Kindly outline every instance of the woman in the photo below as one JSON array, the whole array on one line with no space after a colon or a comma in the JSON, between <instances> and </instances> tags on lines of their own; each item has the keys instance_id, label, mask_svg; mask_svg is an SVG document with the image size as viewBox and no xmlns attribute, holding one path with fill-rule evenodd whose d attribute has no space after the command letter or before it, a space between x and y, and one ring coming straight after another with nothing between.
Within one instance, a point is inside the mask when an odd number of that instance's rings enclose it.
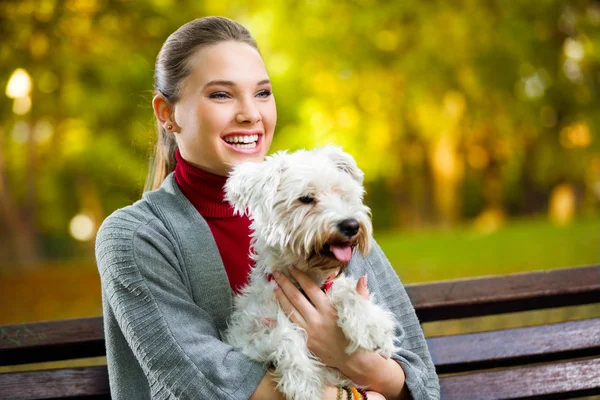
<instances>
[{"instance_id":1,"label":"woman","mask_svg":"<svg viewBox=\"0 0 600 400\"><path fill-rule=\"evenodd\" d=\"M156 62L153 107L157 119L158 137L154 165L149 176L149 189L140 201L115 212L104 221L96 239L96 258L101 277L108 368L112 399L266 399L281 398L264 366L257 364L221 341L234 295L246 282L249 267L249 219L233 215L233 209L223 201L223 187L230 167L244 161L262 161L270 147L276 123L276 108L268 75L256 44L247 30L237 23L224 18L208 17L189 22L172 34L163 45ZM357 383L369 386L369 398L404 398L427 399L439 397L439 384L416 316L403 288L380 249L376 245L372 255L353 264L348 271L361 276L357 290L367 296L366 273L370 277L369 286L397 316L403 328L397 331L402 349L392 359L386 360L376 353L358 352L350 356L344 354L345 338L335 323L335 310L331 307L315 308L286 277L278 277L277 298L284 309L307 331L309 349L326 364L339 369ZM294 276L306 292L316 296L322 295L302 273L294 272ZM322 399L341 398L340 388L326 387Z\"/></svg>"}]
</instances>

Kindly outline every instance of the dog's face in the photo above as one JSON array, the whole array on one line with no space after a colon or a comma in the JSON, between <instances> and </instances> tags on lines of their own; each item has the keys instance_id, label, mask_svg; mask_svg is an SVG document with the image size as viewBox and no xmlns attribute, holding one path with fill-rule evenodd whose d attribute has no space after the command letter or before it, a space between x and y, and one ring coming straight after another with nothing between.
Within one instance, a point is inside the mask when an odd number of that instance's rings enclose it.
<instances>
[{"instance_id":1,"label":"dog's face","mask_svg":"<svg viewBox=\"0 0 600 400\"><path fill-rule=\"evenodd\" d=\"M225 187L226 198L240 214L248 212L252 219L253 236L264 243L288 265L295 265L298 269L307 271L318 267L323 274L344 269L355 249L366 255L370 251L372 228L369 209L362 202L364 191L362 184L363 176L352 157L337 147L328 146L310 151L302 150L291 154L280 152L268 157L263 163L244 163L234 167Z\"/></svg>"}]
</instances>

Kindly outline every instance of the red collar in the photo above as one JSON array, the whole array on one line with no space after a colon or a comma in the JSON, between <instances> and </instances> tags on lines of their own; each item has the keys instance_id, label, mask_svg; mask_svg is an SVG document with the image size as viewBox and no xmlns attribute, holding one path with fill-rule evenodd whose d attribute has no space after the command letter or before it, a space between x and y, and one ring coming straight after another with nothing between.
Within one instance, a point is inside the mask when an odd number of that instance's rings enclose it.
<instances>
[{"instance_id":1,"label":"red collar","mask_svg":"<svg viewBox=\"0 0 600 400\"><path fill-rule=\"evenodd\" d=\"M321 286L321 290L326 293L330 290L333 284L333 280L328 280ZM274 276L270 273L269 273L266 275L267 281L271 282L274 278ZM300 290L304 293L304 292L301 288Z\"/></svg>"},{"instance_id":2,"label":"red collar","mask_svg":"<svg viewBox=\"0 0 600 400\"><path fill-rule=\"evenodd\" d=\"M322 290L326 293L330 290L333 284L333 282L332 280L328 280L321 286L321 290Z\"/></svg>"}]
</instances>

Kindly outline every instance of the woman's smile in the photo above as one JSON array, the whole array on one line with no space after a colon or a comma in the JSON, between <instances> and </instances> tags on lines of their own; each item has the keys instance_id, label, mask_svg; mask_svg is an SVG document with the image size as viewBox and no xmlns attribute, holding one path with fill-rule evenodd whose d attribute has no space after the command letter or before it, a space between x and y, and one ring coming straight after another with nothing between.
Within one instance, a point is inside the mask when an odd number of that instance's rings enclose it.
<instances>
[{"instance_id":1,"label":"woman's smile","mask_svg":"<svg viewBox=\"0 0 600 400\"><path fill-rule=\"evenodd\" d=\"M220 138L230 150L246 154L251 154L260 153L262 150L263 139L264 133L258 129L253 131L238 131L229 133Z\"/></svg>"}]
</instances>

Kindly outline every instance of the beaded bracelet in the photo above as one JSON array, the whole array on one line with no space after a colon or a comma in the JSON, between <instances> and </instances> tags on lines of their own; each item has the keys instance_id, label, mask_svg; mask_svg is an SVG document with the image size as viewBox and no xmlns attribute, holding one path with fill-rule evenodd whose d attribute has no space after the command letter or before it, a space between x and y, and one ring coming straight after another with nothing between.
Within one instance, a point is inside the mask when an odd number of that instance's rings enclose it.
<instances>
[{"instance_id":1,"label":"beaded bracelet","mask_svg":"<svg viewBox=\"0 0 600 400\"><path fill-rule=\"evenodd\" d=\"M369 400L366 392L363 388L350 387L338 385L337 388L338 389L337 394L337 400L342 400L344 390L347 394L347 400Z\"/></svg>"},{"instance_id":2,"label":"beaded bracelet","mask_svg":"<svg viewBox=\"0 0 600 400\"><path fill-rule=\"evenodd\" d=\"M346 386L345 386L342 388L346 391L347 395L347 400L353 400L353 397L352 392L350 388Z\"/></svg>"},{"instance_id":3,"label":"beaded bracelet","mask_svg":"<svg viewBox=\"0 0 600 400\"><path fill-rule=\"evenodd\" d=\"M347 393L347 400L353 400L352 397L352 393L349 387L339 385L337 386L338 390L337 395L337 400L342 400L343 391Z\"/></svg>"},{"instance_id":4,"label":"beaded bracelet","mask_svg":"<svg viewBox=\"0 0 600 400\"><path fill-rule=\"evenodd\" d=\"M365 390L361 388L356 388L357 391L362 395L364 400L368 400L368 398L367 394Z\"/></svg>"}]
</instances>

